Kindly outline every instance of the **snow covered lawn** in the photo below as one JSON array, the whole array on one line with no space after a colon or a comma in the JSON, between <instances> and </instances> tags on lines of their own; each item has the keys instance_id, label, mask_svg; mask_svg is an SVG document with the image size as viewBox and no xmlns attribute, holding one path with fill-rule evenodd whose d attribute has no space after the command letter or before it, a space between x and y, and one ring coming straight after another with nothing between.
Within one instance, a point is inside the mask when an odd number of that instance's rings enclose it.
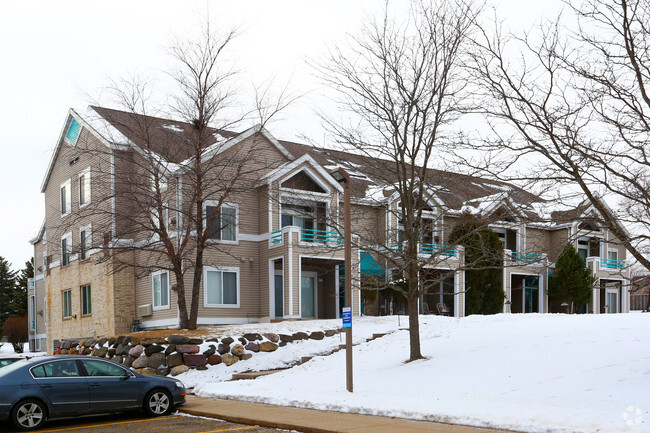
<instances>
[{"instance_id":1,"label":"snow covered lawn","mask_svg":"<svg viewBox=\"0 0 650 433\"><path fill-rule=\"evenodd\" d=\"M289 370L249 381L225 382L236 368L253 370L278 367L299 356L297 351L318 352L338 345L338 337L326 338L323 342L307 341L293 344L269 354L256 354L252 359L228 368L218 364L203 372L193 371L178 377L190 385L196 385L195 393L201 396L237 399L320 409L372 414L502 428L533 432L650 432L650 314L584 315L527 315L472 316L463 319L429 316L421 316L422 353L428 358L408 364L408 331L399 330L396 317L362 318L354 320L355 341L363 341L374 332L396 331L382 338L354 347L354 394L345 390L345 351L317 358ZM340 327L340 320L329 321L329 327ZM276 332L293 325L275 324ZM319 328L328 326L327 321L318 321ZM310 327L304 321L301 328Z\"/></svg>"}]
</instances>

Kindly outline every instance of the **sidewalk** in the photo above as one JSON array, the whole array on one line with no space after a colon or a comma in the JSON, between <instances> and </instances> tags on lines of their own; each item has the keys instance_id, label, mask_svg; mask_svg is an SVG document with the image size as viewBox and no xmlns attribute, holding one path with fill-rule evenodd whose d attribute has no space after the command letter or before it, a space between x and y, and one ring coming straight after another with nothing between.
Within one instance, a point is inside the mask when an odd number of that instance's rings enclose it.
<instances>
[{"instance_id":1,"label":"sidewalk","mask_svg":"<svg viewBox=\"0 0 650 433\"><path fill-rule=\"evenodd\" d=\"M305 433L423 433L491 433L500 432L515 433L510 431L439 423L408 420L396 418L323 411L230 400L203 398L188 394L186 404L178 408L180 412L198 416L221 419L226 421L250 425L299 431Z\"/></svg>"}]
</instances>

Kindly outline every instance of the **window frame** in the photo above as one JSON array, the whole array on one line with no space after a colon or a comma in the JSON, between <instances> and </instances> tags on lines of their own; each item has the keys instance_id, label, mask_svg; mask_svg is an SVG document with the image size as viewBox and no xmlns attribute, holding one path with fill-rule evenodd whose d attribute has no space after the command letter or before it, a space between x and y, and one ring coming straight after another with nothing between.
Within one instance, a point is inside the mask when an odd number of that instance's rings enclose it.
<instances>
[{"instance_id":1,"label":"window frame","mask_svg":"<svg viewBox=\"0 0 650 433\"><path fill-rule=\"evenodd\" d=\"M72 201L71 188L71 179L69 179L64 182L60 184L59 192L60 192L59 198L60 212L61 218L71 214ZM63 194L63 190L65 187L65 197ZM64 208L64 203L65 205L65 211Z\"/></svg>"},{"instance_id":2,"label":"window frame","mask_svg":"<svg viewBox=\"0 0 650 433\"><path fill-rule=\"evenodd\" d=\"M70 264L73 259L72 250L73 252L72 236L72 232L68 232L61 237L60 249L60 266L66 266ZM67 241L64 248L63 241Z\"/></svg>"},{"instance_id":3,"label":"window frame","mask_svg":"<svg viewBox=\"0 0 650 433\"><path fill-rule=\"evenodd\" d=\"M239 204L228 202L223 202L219 208L219 224L221 228L218 233L219 237L218 238L210 236L208 238L209 242L228 244L239 244ZM234 218L234 227L232 231L235 239L223 239L223 226L222 228L223 220L223 208L233 209L235 213ZM216 208L219 203L219 200L206 200L203 205L204 225L206 232L210 230L208 218L208 207L212 207Z\"/></svg>"},{"instance_id":4,"label":"window frame","mask_svg":"<svg viewBox=\"0 0 650 433\"><path fill-rule=\"evenodd\" d=\"M79 207L82 208L90 204L92 195L91 182L91 168L89 167L79 173L77 177L78 191L78 195ZM84 187L82 190L81 179L84 178ZM86 200L82 203L82 193L83 192Z\"/></svg>"},{"instance_id":5,"label":"window frame","mask_svg":"<svg viewBox=\"0 0 650 433\"><path fill-rule=\"evenodd\" d=\"M216 266L218 267L210 266L205 266L203 274L203 306L206 308L240 308L241 304L241 292L240 269L239 267ZM222 304L210 303L208 301L208 272L219 272L221 280L221 298L223 303L223 276L224 272L235 274L236 290L237 303L233 304L228 304L220 303Z\"/></svg>"},{"instance_id":6,"label":"window frame","mask_svg":"<svg viewBox=\"0 0 650 433\"><path fill-rule=\"evenodd\" d=\"M66 289L61 291L62 297L62 318L65 319L70 319L73 317L72 312L72 296L71 298L72 290L70 289ZM66 305L67 303L68 310L68 314L66 317Z\"/></svg>"},{"instance_id":7,"label":"window frame","mask_svg":"<svg viewBox=\"0 0 650 433\"><path fill-rule=\"evenodd\" d=\"M92 223L85 226L79 228L79 259L82 260L88 259L92 253ZM85 233L84 237L81 235L84 231Z\"/></svg>"},{"instance_id":8,"label":"window frame","mask_svg":"<svg viewBox=\"0 0 650 433\"><path fill-rule=\"evenodd\" d=\"M91 284L85 284L80 286L81 312L81 316L88 316L92 315L92 291ZM87 289L88 300L86 300L86 293L85 289ZM88 311L84 311L87 307Z\"/></svg>"},{"instance_id":9,"label":"window frame","mask_svg":"<svg viewBox=\"0 0 650 433\"><path fill-rule=\"evenodd\" d=\"M76 119L72 118L66 130L65 136L64 137L65 141L72 145L73 147L76 146L83 129L83 125L79 122ZM79 128L74 140L71 140L68 136L70 132L70 131L75 123L79 125Z\"/></svg>"},{"instance_id":10,"label":"window frame","mask_svg":"<svg viewBox=\"0 0 650 433\"><path fill-rule=\"evenodd\" d=\"M169 237L172 237L169 231L169 210L168 203L164 202L162 205L163 209L163 224L167 232ZM151 208L151 214L152 222L157 223L153 225L161 225L157 213L157 208ZM152 230L150 241L156 243L161 242L161 238L159 234Z\"/></svg>"},{"instance_id":11,"label":"window frame","mask_svg":"<svg viewBox=\"0 0 650 433\"><path fill-rule=\"evenodd\" d=\"M169 271L165 270L159 270L152 273L152 308L154 311L161 310L166 310L171 308L171 297L170 288L171 286L169 278ZM166 293L167 297L167 303L156 306L155 302L156 298L155 291L156 291L155 284L155 278L165 274L166 276L167 289ZM161 299L162 297L162 280L161 282Z\"/></svg>"},{"instance_id":12,"label":"window frame","mask_svg":"<svg viewBox=\"0 0 650 433\"><path fill-rule=\"evenodd\" d=\"M615 248L608 248L607 251L607 255L606 259L610 260L614 260L618 261L619 259L619 250ZM616 257L615 258L611 258L610 255L610 253L615 253L616 255Z\"/></svg>"}]
</instances>

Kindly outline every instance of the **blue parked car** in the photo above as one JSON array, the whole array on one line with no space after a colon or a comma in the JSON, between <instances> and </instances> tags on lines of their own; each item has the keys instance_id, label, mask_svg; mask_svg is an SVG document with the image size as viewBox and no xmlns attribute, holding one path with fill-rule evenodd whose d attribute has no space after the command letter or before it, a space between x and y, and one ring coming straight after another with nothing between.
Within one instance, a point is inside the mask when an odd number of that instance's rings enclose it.
<instances>
[{"instance_id":1,"label":"blue parked car","mask_svg":"<svg viewBox=\"0 0 650 433\"><path fill-rule=\"evenodd\" d=\"M96 357L62 355L20 360L0 369L0 420L10 419L18 429L25 431L39 429L48 418L72 416L94 413L107 413L138 409L142 409L151 416L159 416L171 413L174 407L185 403L186 388L180 380L159 376L139 374L117 363Z\"/></svg>"}]
</instances>

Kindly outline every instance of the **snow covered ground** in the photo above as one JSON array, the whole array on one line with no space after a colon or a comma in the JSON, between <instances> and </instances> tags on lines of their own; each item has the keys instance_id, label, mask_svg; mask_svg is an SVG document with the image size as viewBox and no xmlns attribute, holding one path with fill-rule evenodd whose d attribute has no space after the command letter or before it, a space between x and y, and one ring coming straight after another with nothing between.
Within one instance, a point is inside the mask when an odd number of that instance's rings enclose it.
<instances>
[{"instance_id":1,"label":"snow covered ground","mask_svg":"<svg viewBox=\"0 0 650 433\"><path fill-rule=\"evenodd\" d=\"M193 371L178 376L200 396L237 399L320 409L391 416L511 429L530 432L650 432L650 314L584 315L526 315L471 316L461 319L432 316L421 316L422 354L428 358L408 364L408 332L399 328L396 317L360 318L353 321L355 342L361 342L354 349L354 394L345 391L345 351L319 357L289 370L249 381L225 382L235 371L260 370L285 366L305 355L327 352L339 344L339 336L319 341L305 341L291 344L272 353L255 354L252 359L227 367L222 365L212 366L205 372ZM271 333L334 328L340 326L340 320L272 324ZM384 337L365 344L373 332L393 332ZM249 325L251 330L259 330L259 325ZM233 333L247 330L233 327Z\"/></svg>"}]
</instances>

